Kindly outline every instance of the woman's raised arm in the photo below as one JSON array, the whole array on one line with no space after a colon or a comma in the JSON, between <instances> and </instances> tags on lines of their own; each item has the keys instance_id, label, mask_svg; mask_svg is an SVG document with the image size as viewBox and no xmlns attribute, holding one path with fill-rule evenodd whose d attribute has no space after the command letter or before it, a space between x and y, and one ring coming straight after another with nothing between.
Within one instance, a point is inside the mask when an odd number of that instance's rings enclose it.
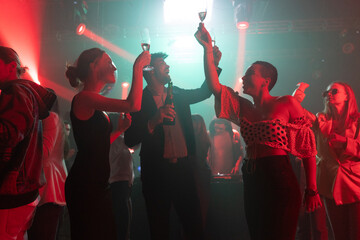
<instances>
[{"instance_id":1,"label":"woman's raised arm","mask_svg":"<svg viewBox=\"0 0 360 240\"><path fill-rule=\"evenodd\" d=\"M195 37L199 43L203 46L204 50L204 69L207 83L210 90L210 92L211 90L217 99L220 96L221 90L221 85L220 85L218 76L214 62L213 49L212 44L212 40L210 35L204 26L203 23L200 23L197 32L195 33Z\"/></svg>"}]
</instances>

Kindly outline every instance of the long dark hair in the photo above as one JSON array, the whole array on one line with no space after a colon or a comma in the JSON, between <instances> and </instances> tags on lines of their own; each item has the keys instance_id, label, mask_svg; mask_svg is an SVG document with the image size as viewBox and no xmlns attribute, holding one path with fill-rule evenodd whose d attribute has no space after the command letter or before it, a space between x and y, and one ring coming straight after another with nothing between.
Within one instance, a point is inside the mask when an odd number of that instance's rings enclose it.
<instances>
[{"instance_id":1,"label":"long dark hair","mask_svg":"<svg viewBox=\"0 0 360 240\"><path fill-rule=\"evenodd\" d=\"M261 66L260 70L262 77L267 78L268 76L271 80L268 87L269 91L273 88L277 81L278 76L278 72L275 66L274 67L271 63L263 61L257 61L252 64L252 65L256 64Z\"/></svg>"}]
</instances>

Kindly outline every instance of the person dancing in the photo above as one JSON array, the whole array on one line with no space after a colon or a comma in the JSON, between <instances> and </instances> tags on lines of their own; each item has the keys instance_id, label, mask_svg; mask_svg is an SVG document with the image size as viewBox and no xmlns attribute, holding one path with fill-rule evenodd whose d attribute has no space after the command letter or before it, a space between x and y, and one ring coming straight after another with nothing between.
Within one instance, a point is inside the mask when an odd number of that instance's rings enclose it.
<instances>
[{"instance_id":1,"label":"person dancing","mask_svg":"<svg viewBox=\"0 0 360 240\"><path fill-rule=\"evenodd\" d=\"M94 48L83 51L77 61L76 66L69 66L65 74L73 87L78 87L81 82L85 86L73 99L70 115L73 127L74 135L78 150L76 157L65 184L65 195L70 217L71 239L116 239L116 233L113 214L111 206L111 195L108 182L110 170L109 157L111 126L109 116L103 111L116 112L134 112L140 110L142 95L142 68L150 62L150 55L148 51L141 53L136 60L133 67L133 81L129 95L126 100L113 99L105 97L99 94L106 84L114 84L116 67L107 53L99 48Z\"/></svg>"},{"instance_id":2,"label":"person dancing","mask_svg":"<svg viewBox=\"0 0 360 240\"><path fill-rule=\"evenodd\" d=\"M202 23L195 34L196 39L204 47L204 68L208 85L215 97L215 109L217 117L227 119L240 126L240 130L246 144L246 158L242 168L244 184L244 198L245 212L251 239L256 240L270 239L283 240L295 239L297 222L301 200L301 196L298 183L291 167L288 154L290 153L303 158L307 179L307 188L305 196L305 201L308 211L312 211L322 204L317 191L316 180L316 166L315 162L316 148L314 135L310 128L311 125L304 116L304 111L300 104L291 96L273 96L269 93L277 81L277 69L269 62L257 61L250 66L243 77L243 84L244 93L252 96L253 102L240 96L232 89L220 84L213 61L212 44L210 35Z\"/></svg>"}]
</instances>

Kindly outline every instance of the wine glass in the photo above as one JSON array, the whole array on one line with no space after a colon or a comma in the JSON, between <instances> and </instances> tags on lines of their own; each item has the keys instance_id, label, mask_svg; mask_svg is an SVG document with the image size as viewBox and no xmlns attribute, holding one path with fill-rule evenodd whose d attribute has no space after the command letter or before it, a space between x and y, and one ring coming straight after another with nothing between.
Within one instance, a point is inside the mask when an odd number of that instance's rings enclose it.
<instances>
[{"instance_id":1,"label":"wine glass","mask_svg":"<svg viewBox=\"0 0 360 240\"><path fill-rule=\"evenodd\" d=\"M201 10L198 12L198 15L201 22L202 24L205 19L207 14L207 9L206 8Z\"/></svg>"},{"instance_id":2,"label":"wine glass","mask_svg":"<svg viewBox=\"0 0 360 240\"><path fill-rule=\"evenodd\" d=\"M145 51L149 51L150 49L150 37L149 30L146 28L145 28L140 32L141 38L141 46L144 52ZM148 65L143 68L143 71L150 71L154 69L154 67L150 65Z\"/></svg>"},{"instance_id":3,"label":"wine glass","mask_svg":"<svg viewBox=\"0 0 360 240\"><path fill-rule=\"evenodd\" d=\"M207 15L208 0L200 0L196 1L196 7L198 11L198 15L201 22L202 24L205 19Z\"/></svg>"}]
</instances>

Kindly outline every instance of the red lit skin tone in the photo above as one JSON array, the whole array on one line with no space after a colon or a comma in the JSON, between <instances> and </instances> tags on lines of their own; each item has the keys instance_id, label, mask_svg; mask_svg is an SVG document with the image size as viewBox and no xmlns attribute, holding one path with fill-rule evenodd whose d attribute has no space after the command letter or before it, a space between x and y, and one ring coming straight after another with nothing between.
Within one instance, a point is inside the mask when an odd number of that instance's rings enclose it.
<instances>
[{"instance_id":1,"label":"red lit skin tone","mask_svg":"<svg viewBox=\"0 0 360 240\"><path fill-rule=\"evenodd\" d=\"M291 120L301 117L303 114L303 110L299 102L291 96L271 96L268 89L270 78L264 78L260 72L260 65L254 64L247 70L243 78L243 87L244 93L250 95L253 99L254 103L244 98L240 98L241 117L245 116L249 121L254 122L265 120L279 119L285 122L291 122ZM219 99L221 92L221 85L213 62L213 58L211 41L211 37L203 24L199 24L198 30L195 34L195 36L198 41L204 48L204 65L206 78L209 88L213 93L215 98ZM316 184L316 161L315 157L303 159L306 176L307 188L312 189L317 189ZM256 158L260 158L268 156L281 155L287 155L288 153L281 149L277 149L262 145L255 145L252 150L257 153ZM318 207L322 205L318 194L315 196L306 196L305 202L307 211L313 211Z\"/></svg>"},{"instance_id":2,"label":"red lit skin tone","mask_svg":"<svg viewBox=\"0 0 360 240\"><path fill-rule=\"evenodd\" d=\"M345 124L345 104L347 100L348 102L348 97L344 87L340 84L335 83L328 86L327 89L328 92L325 98L326 104L331 108L331 112L333 113L332 119L333 123L333 128L337 128L339 126L344 126ZM339 135L335 133L332 133L329 137L329 143L333 148L344 149L344 147L346 143L346 137ZM337 89L337 94L333 94L328 90L333 90L331 89Z\"/></svg>"},{"instance_id":3,"label":"red lit skin tone","mask_svg":"<svg viewBox=\"0 0 360 240\"><path fill-rule=\"evenodd\" d=\"M140 110L141 106L143 82L143 73L142 71L143 67L149 64L151 57L149 51L143 51L137 58L133 66L133 77L130 92L126 100L108 98L99 94L107 83L115 83L115 74L116 68L108 54L105 53L91 64L90 65L90 70L91 72L85 82L83 90L74 97L73 110L76 117L81 120L86 120L93 116L95 110L114 112L135 112Z\"/></svg>"},{"instance_id":4,"label":"red lit skin tone","mask_svg":"<svg viewBox=\"0 0 360 240\"><path fill-rule=\"evenodd\" d=\"M130 113L123 113L125 114L120 114L119 120L118 121L118 125L117 129L113 132L111 133L110 140L111 144L114 141L123 133L130 127L132 119Z\"/></svg>"},{"instance_id":5,"label":"red lit skin tone","mask_svg":"<svg viewBox=\"0 0 360 240\"><path fill-rule=\"evenodd\" d=\"M11 62L7 64L1 59L0 60L0 84L6 83L8 81L18 79L17 72L17 65L15 61Z\"/></svg>"}]
</instances>

